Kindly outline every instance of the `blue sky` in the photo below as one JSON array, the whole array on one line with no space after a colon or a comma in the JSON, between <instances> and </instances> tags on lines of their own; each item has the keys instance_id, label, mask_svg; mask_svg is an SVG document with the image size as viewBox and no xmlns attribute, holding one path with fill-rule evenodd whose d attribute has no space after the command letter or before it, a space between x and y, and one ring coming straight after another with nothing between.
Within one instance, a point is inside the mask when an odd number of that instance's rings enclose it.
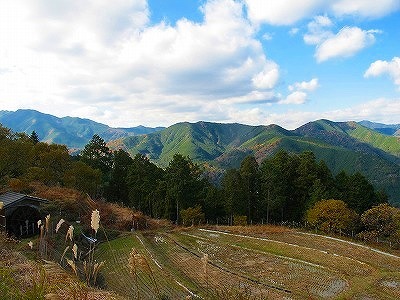
<instances>
[{"instance_id":1,"label":"blue sky","mask_svg":"<svg viewBox=\"0 0 400 300\"><path fill-rule=\"evenodd\" d=\"M291 130L307 122L323 118L335 121L364 120L386 123L400 123L400 0L279 0L79 0L0 1L0 110L33 109L58 116L69 116L89 118L115 127L144 126L167 126L183 121L235 122L254 125L275 123Z\"/></svg>"}]
</instances>

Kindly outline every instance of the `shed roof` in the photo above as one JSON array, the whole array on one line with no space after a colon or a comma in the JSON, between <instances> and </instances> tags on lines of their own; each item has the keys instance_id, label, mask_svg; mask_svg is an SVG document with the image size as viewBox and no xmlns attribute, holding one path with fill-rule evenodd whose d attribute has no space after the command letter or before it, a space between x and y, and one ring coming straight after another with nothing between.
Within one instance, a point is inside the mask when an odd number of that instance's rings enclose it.
<instances>
[{"instance_id":1,"label":"shed roof","mask_svg":"<svg viewBox=\"0 0 400 300\"><path fill-rule=\"evenodd\" d=\"M7 192L5 193L0 195L0 202L3 202L3 208L5 209L13 204L21 201L27 199L40 202L47 202L49 201L41 198L35 197L28 195L15 192Z\"/></svg>"}]
</instances>

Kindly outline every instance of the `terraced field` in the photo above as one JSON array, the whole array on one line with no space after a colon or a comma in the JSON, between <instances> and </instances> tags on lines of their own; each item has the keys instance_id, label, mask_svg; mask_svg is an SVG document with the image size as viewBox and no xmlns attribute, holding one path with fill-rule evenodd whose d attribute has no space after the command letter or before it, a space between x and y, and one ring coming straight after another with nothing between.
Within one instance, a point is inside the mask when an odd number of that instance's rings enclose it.
<instances>
[{"instance_id":1,"label":"terraced field","mask_svg":"<svg viewBox=\"0 0 400 300\"><path fill-rule=\"evenodd\" d=\"M188 230L172 231L137 232L100 245L97 252L98 259L107 261L103 274L106 287L130 299L184 299L188 296L201 299L400 299L400 257L364 246L332 238L300 232L283 228L278 230L263 226L255 231L232 227L219 227L210 229L194 228ZM133 247L148 264L139 266L134 271L128 266L129 254Z\"/></svg>"}]
</instances>

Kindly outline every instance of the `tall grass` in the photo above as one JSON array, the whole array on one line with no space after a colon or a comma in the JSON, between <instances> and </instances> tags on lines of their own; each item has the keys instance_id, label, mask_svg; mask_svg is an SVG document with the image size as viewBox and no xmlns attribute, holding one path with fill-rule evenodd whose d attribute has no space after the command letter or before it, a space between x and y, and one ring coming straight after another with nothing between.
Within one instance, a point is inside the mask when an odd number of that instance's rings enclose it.
<instances>
[{"instance_id":1,"label":"tall grass","mask_svg":"<svg viewBox=\"0 0 400 300\"><path fill-rule=\"evenodd\" d=\"M154 293L156 295L157 299L162 299L161 297L160 290L158 286L157 281L151 268L145 256L141 254L134 248L132 248L132 250L129 255L128 264L131 272L134 276L135 280L136 296L137 299L140 299L140 290L138 280L138 276L140 271L145 273L149 276L151 280Z\"/></svg>"}]
</instances>

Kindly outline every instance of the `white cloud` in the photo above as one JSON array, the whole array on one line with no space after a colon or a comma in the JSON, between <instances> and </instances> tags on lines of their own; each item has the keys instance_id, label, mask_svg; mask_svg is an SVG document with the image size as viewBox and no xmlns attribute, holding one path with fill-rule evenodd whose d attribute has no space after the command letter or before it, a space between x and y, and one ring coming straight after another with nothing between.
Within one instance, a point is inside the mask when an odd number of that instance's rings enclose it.
<instances>
[{"instance_id":1,"label":"white cloud","mask_svg":"<svg viewBox=\"0 0 400 300\"><path fill-rule=\"evenodd\" d=\"M279 78L279 68L277 64L273 62L268 62L270 63L265 64L264 70L257 74L252 78L253 84L255 88L262 89L270 89L274 88Z\"/></svg>"},{"instance_id":2,"label":"white cloud","mask_svg":"<svg viewBox=\"0 0 400 300\"><path fill-rule=\"evenodd\" d=\"M400 7L400 1L396 0L382 0L378 1L374 0L350 0L352 1L344 0L339 0L335 1L332 1L332 9L335 14L339 16L348 15L358 16L370 18L374 18L381 17L399 9Z\"/></svg>"},{"instance_id":3,"label":"white cloud","mask_svg":"<svg viewBox=\"0 0 400 300\"><path fill-rule=\"evenodd\" d=\"M337 17L350 16L356 16L366 18L378 18L389 14L400 9L400 0L383 0L379 1L373 0L334 0L330 1L318 0L298 0L294 1L288 0L244 0L247 6L249 18L254 24L266 23L274 25L291 25L301 20L306 19L318 14L332 14Z\"/></svg>"},{"instance_id":4,"label":"white cloud","mask_svg":"<svg viewBox=\"0 0 400 300\"><path fill-rule=\"evenodd\" d=\"M367 78L370 77L375 77L383 75L389 75L392 79L396 85L400 86L400 57L395 57L390 61L385 61L379 60L372 63L363 76Z\"/></svg>"},{"instance_id":5,"label":"white cloud","mask_svg":"<svg viewBox=\"0 0 400 300\"><path fill-rule=\"evenodd\" d=\"M316 16L313 21L310 22L307 27L308 27L308 32L304 35L303 39L306 44L317 45L330 38L335 35L327 28L333 27L333 23L329 17L325 16Z\"/></svg>"},{"instance_id":6,"label":"white cloud","mask_svg":"<svg viewBox=\"0 0 400 300\"><path fill-rule=\"evenodd\" d=\"M302 91L294 91L286 97L286 98L279 101L279 104L303 104L306 102L307 98L307 93L306 93Z\"/></svg>"},{"instance_id":7,"label":"white cloud","mask_svg":"<svg viewBox=\"0 0 400 300\"><path fill-rule=\"evenodd\" d=\"M117 0L111 2L107 0L58 1L48 0L28 1L17 0L13 1L0 1L0 89L1 109L33 108L61 116L66 114L82 116L113 125L128 126L141 124L166 125L181 120L193 121L216 112L223 120L228 107L240 103L273 102L273 90L279 79L279 66L265 56L261 43L255 37L255 29L243 14L243 3L231 0L209 0L201 8L205 20L198 23L184 19L178 20L175 25L149 23L149 9L146 0Z\"/></svg>"},{"instance_id":8,"label":"white cloud","mask_svg":"<svg viewBox=\"0 0 400 300\"><path fill-rule=\"evenodd\" d=\"M281 104L294 104L296 105L303 104L307 101L308 97L308 93L314 91L319 87L318 78L314 78L309 81L307 82L308 81L297 82L293 84L288 86L288 89L291 93L285 98L279 100L278 103Z\"/></svg>"},{"instance_id":9,"label":"white cloud","mask_svg":"<svg viewBox=\"0 0 400 300\"><path fill-rule=\"evenodd\" d=\"M304 18L317 12L322 5L324 1L320 0L298 0L294 1L288 0L282 0L278 1L274 0L244 0L247 6L249 19L256 24L265 23L276 25L290 25Z\"/></svg>"},{"instance_id":10,"label":"white cloud","mask_svg":"<svg viewBox=\"0 0 400 300\"><path fill-rule=\"evenodd\" d=\"M307 82L306 81L300 82L296 82L295 84L291 85L288 87L289 91L299 90L302 91L314 91L319 87L318 78L314 78Z\"/></svg>"},{"instance_id":11,"label":"white cloud","mask_svg":"<svg viewBox=\"0 0 400 300\"><path fill-rule=\"evenodd\" d=\"M263 124L278 124L287 129L294 129L308 122L320 119L326 119L339 122L350 121L358 121L367 120L389 124L395 124L399 123L398 117L400 114L400 99L376 99L357 105L346 108L319 112L309 111L289 110L283 113L273 113L262 116L266 118Z\"/></svg>"},{"instance_id":12,"label":"white cloud","mask_svg":"<svg viewBox=\"0 0 400 300\"><path fill-rule=\"evenodd\" d=\"M363 30L357 27L344 27L334 36L329 38L325 40L317 47L316 51L315 56L318 62L322 62L332 58L339 57L348 57L352 56L366 47L374 43L376 30Z\"/></svg>"}]
</instances>

